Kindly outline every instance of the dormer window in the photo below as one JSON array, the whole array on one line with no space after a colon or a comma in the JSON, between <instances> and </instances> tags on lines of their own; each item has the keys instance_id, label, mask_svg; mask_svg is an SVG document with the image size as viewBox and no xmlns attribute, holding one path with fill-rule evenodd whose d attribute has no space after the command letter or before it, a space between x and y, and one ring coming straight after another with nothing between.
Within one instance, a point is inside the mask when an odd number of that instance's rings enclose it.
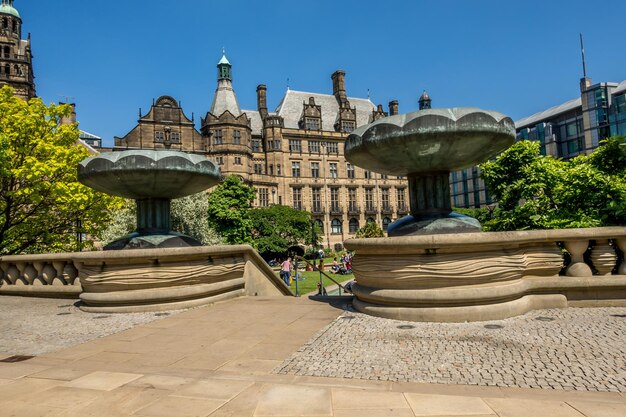
<instances>
[{"instance_id":1,"label":"dormer window","mask_svg":"<svg viewBox=\"0 0 626 417\"><path fill-rule=\"evenodd\" d=\"M180 133L178 132L172 132L170 136L170 139L172 143L180 143L181 141L180 137Z\"/></svg>"},{"instance_id":2,"label":"dormer window","mask_svg":"<svg viewBox=\"0 0 626 417\"><path fill-rule=\"evenodd\" d=\"M355 122L353 121L342 121L342 131L345 132L349 133L355 130Z\"/></svg>"},{"instance_id":3,"label":"dormer window","mask_svg":"<svg viewBox=\"0 0 626 417\"><path fill-rule=\"evenodd\" d=\"M164 141L165 137L165 133L162 131L156 131L155 133L155 137L154 141L160 143L161 143Z\"/></svg>"},{"instance_id":4,"label":"dormer window","mask_svg":"<svg viewBox=\"0 0 626 417\"><path fill-rule=\"evenodd\" d=\"M305 129L310 130L320 130L320 120L317 118L312 118L309 117L305 118Z\"/></svg>"}]
</instances>

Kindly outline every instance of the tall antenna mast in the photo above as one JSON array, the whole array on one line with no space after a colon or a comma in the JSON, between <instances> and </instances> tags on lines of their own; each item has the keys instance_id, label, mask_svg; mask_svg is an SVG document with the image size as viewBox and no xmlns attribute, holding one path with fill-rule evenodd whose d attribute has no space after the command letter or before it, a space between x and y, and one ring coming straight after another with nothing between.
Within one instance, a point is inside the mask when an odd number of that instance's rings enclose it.
<instances>
[{"instance_id":1,"label":"tall antenna mast","mask_svg":"<svg viewBox=\"0 0 626 417\"><path fill-rule=\"evenodd\" d=\"M587 78L586 66L585 57L584 47L583 40L583 36L581 32L580 35L580 42L582 59L583 71L583 77L586 78Z\"/></svg>"}]
</instances>

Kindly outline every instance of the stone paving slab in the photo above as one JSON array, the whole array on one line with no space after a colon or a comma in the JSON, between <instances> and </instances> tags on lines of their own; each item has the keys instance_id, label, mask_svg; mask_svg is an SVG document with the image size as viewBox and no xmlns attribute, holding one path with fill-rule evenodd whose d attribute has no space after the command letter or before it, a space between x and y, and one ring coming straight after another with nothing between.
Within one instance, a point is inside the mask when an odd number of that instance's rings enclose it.
<instances>
[{"instance_id":1,"label":"stone paving slab","mask_svg":"<svg viewBox=\"0 0 626 417\"><path fill-rule=\"evenodd\" d=\"M354 312L345 313L306 344L275 370L280 374L428 383L589 391L626 392L626 308L572 308L535 311L522 316L498 321L471 323L425 323L405 322L369 316Z\"/></svg>"},{"instance_id":2,"label":"stone paving slab","mask_svg":"<svg viewBox=\"0 0 626 417\"><path fill-rule=\"evenodd\" d=\"M51 417L188 417L192 416L229 417L291 416L362 417L472 416L478 417L582 415L588 417L612 417L625 415L626 397L620 393L413 383L347 378L303 376L272 373L267 363L281 363L295 352L280 348L267 359L256 358L271 352L271 345L281 344L301 320L302 326L296 333L298 339L311 340L303 350L331 328L344 310L307 300L286 297L277 299L244 298L216 304L202 309L192 310L129 330L53 352L18 363L0 363L0 371L11 378L0 378L0 417L42 416ZM224 364L214 369L201 369L179 366L189 358L208 362L216 356ZM268 330L246 338L245 329L257 327ZM236 348L231 341L238 341L244 345ZM330 355L317 360L329 361ZM172 361L163 360L170 354Z\"/></svg>"}]
</instances>

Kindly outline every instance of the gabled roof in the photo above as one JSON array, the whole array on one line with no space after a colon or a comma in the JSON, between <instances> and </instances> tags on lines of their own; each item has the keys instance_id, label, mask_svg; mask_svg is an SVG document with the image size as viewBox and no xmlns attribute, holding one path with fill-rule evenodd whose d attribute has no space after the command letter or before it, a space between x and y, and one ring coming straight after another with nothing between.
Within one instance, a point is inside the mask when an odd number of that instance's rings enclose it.
<instances>
[{"instance_id":1,"label":"gabled roof","mask_svg":"<svg viewBox=\"0 0 626 417\"><path fill-rule=\"evenodd\" d=\"M552 107L548 109L525 118L515 122L516 129L532 126L544 120L552 118L582 106L582 101L580 97L571 100L557 106Z\"/></svg>"},{"instance_id":2,"label":"gabled roof","mask_svg":"<svg viewBox=\"0 0 626 417\"><path fill-rule=\"evenodd\" d=\"M298 123L301 117L303 109L303 103L308 103L310 97L315 98L315 104L321 106L322 114L322 131L335 131L334 125L337 119L339 112L339 105L334 95L288 90L276 109L276 114L284 118L284 124L286 128L299 129ZM369 118L372 112L376 108L372 102L368 99L348 97L351 109L356 107L357 119L357 126L361 126L369 123Z\"/></svg>"}]
</instances>

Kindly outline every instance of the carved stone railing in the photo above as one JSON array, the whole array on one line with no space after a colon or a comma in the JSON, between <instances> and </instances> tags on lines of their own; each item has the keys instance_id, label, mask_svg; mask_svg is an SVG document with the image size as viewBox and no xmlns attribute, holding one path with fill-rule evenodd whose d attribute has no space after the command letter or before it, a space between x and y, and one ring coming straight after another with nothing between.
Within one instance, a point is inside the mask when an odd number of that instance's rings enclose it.
<instances>
[{"instance_id":1,"label":"carved stone railing","mask_svg":"<svg viewBox=\"0 0 626 417\"><path fill-rule=\"evenodd\" d=\"M626 249L626 227L609 227L603 228L452 234L349 240L345 242L345 248L356 251L352 266L358 283L354 287L355 299L354 306L362 312L385 317L418 321L470 321L499 319L525 313L531 309L591 305L626 305L626 265L623 254Z\"/></svg>"},{"instance_id":2,"label":"carved stone railing","mask_svg":"<svg viewBox=\"0 0 626 417\"><path fill-rule=\"evenodd\" d=\"M0 294L17 295L43 296L76 297L83 291L78 276L78 271L75 266L70 253L50 254L6 256L0 258Z\"/></svg>"},{"instance_id":3,"label":"carved stone railing","mask_svg":"<svg viewBox=\"0 0 626 417\"><path fill-rule=\"evenodd\" d=\"M116 312L149 311L190 307L242 295L260 296L291 295L291 291L256 252L248 245L132 250L10 256L0 258L0 294L55 297L80 297L82 310L96 312Z\"/></svg>"}]
</instances>

